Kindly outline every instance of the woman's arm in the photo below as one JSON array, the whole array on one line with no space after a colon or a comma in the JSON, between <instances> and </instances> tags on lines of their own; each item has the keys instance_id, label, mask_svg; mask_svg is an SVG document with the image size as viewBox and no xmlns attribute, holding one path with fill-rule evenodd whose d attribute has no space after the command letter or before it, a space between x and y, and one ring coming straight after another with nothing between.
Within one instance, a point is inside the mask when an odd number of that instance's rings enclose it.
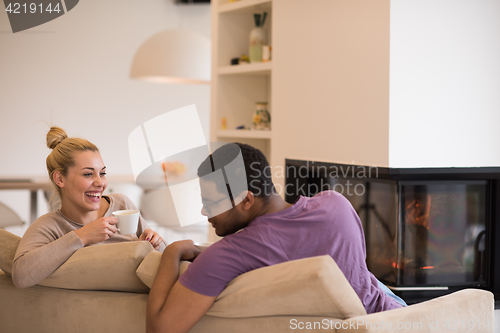
<instances>
[{"instance_id":1,"label":"woman's arm","mask_svg":"<svg viewBox=\"0 0 500 333\"><path fill-rule=\"evenodd\" d=\"M41 281L51 274L68 259L77 250L85 246L100 243L105 241L112 237L117 231L115 225L118 220L114 217L102 217L78 229L66 221L58 221L59 217L48 214L40 218L27 230L18 247L13 264L13 283L20 288L34 285Z\"/></svg>"},{"instance_id":2,"label":"woman's arm","mask_svg":"<svg viewBox=\"0 0 500 333\"><path fill-rule=\"evenodd\" d=\"M15 285L20 288L30 287L41 281L51 274L60 266L78 249L83 248L83 244L79 237L72 231L60 237L57 231L48 229L48 227L35 222L26 232L19 244L13 263L12 279Z\"/></svg>"}]
</instances>

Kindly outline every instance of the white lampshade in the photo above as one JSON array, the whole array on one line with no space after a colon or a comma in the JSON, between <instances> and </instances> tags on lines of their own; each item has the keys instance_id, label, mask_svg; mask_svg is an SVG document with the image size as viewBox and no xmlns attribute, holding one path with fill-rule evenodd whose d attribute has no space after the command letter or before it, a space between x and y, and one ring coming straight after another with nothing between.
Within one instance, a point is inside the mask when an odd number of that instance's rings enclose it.
<instances>
[{"instance_id":1,"label":"white lampshade","mask_svg":"<svg viewBox=\"0 0 500 333\"><path fill-rule=\"evenodd\" d=\"M130 75L131 78L148 80L157 82L176 83L210 83L210 77L211 51L210 41L206 38L193 32L186 30L167 30L154 35L143 43L137 51L133 60Z\"/></svg>"}]
</instances>

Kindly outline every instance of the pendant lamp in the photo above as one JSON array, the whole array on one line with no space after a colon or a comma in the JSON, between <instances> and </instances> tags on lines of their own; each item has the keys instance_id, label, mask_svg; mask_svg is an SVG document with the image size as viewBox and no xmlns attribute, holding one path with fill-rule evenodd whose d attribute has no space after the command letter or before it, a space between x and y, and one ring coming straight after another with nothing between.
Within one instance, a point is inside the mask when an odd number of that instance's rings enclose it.
<instances>
[{"instance_id":1,"label":"pendant lamp","mask_svg":"<svg viewBox=\"0 0 500 333\"><path fill-rule=\"evenodd\" d=\"M131 68L130 77L136 79L141 79L155 82L172 83L197 84L205 84L210 82L211 46L208 39L198 34L188 30L168 30L157 33L144 42L139 48L134 57Z\"/></svg>"}]
</instances>

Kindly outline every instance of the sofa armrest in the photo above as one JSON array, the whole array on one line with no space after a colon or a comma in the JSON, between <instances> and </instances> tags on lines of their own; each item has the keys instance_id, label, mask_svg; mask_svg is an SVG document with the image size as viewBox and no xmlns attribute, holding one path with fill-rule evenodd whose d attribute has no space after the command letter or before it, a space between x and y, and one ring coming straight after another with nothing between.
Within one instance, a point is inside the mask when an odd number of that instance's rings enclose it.
<instances>
[{"instance_id":1,"label":"sofa armrest","mask_svg":"<svg viewBox=\"0 0 500 333\"><path fill-rule=\"evenodd\" d=\"M362 316L353 317L337 324L340 332L390 332L396 332L400 333L407 332L452 332L457 333L466 332L470 333L479 332L483 333L487 332L494 333L494 298L492 292L476 289L465 289L451 294L406 307Z\"/></svg>"}]
</instances>

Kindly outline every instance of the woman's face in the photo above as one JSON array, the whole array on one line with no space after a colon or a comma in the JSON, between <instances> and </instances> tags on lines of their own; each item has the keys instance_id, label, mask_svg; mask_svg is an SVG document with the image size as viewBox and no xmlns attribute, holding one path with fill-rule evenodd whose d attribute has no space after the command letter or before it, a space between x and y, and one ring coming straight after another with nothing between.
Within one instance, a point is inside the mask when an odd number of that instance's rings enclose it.
<instances>
[{"instance_id":1,"label":"woman's face","mask_svg":"<svg viewBox=\"0 0 500 333\"><path fill-rule=\"evenodd\" d=\"M105 175L106 168L99 153L91 151L74 152L74 166L68 168L66 176L61 176L62 181L61 191L61 197L63 206L70 206L62 208L66 209L76 209L82 212L94 211L99 209L100 205L100 200L103 192L107 186L107 181Z\"/></svg>"}]
</instances>

